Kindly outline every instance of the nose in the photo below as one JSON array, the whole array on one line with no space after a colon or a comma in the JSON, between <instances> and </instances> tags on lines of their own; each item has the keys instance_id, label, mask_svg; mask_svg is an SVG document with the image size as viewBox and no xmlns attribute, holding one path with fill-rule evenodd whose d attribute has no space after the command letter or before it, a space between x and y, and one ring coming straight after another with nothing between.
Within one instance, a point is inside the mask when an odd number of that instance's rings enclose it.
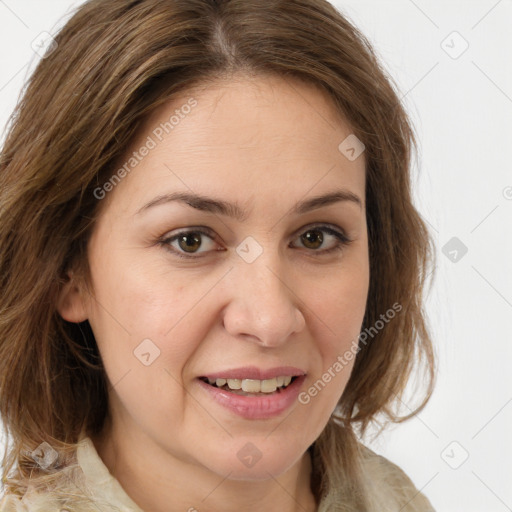
<instances>
[{"instance_id":1,"label":"nose","mask_svg":"<svg viewBox=\"0 0 512 512\"><path fill-rule=\"evenodd\" d=\"M249 337L263 346L276 347L287 342L292 334L301 332L305 326L305 319L300 308L301 301L293 291L292 283L285 276L283 271L272 270L280 267L275 265L269 266L268 261L261 257L253 263L240 262L231 273L230 289L234 290L229 303L224 309L223 320L225 329L234 337Z\"/></svg>"}]
</instances>

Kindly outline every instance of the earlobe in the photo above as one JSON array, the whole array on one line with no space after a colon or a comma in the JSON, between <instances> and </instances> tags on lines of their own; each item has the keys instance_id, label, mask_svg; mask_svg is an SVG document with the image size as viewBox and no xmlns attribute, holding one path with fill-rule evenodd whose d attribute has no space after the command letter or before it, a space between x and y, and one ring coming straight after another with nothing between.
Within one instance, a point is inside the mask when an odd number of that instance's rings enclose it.
<instances>
[{"instance_id":1,"label":"earlobe","mask_svg":"<svg viewBox=\"0 0 512 512\"><path fill-rule=\"evenodd\" d=\"M63 319L69 322L77 323L82 322L88 319L88 317L83 296L81 291L77 285L72 272L68 272L68 281L63 286L60 291L57 303L57 311Z\"/></svg>"}]
</instances>

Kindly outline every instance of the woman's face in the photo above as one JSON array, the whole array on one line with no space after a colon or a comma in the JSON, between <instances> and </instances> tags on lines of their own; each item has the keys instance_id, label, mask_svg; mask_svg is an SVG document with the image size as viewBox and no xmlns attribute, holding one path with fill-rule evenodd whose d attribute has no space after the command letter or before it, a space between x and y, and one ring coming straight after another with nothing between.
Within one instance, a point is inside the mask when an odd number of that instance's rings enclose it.
<instances>
[{"instance_id":1,"label":"woman's face","mask_svg":"<svg viewBox=\"0 0 512 512\"><path fill-rule=\"evenodd\" d=\"M155 447L173 459L235 479L262 479L281 474L298 462L324 428L349 379L356 350L370 284L365 204L365 177L364 154L354 160L350 145L350 127L335 116L333 107L320 91L302 83L262 77L217 83L184 94L158 110L142 128L138 138L107 184L95 192L105 203L88 248L94 295L70 295L60 314L70 321L90 320L109 381L112 420L128 438L154 454Z\"/></svg>"}]
</instances>

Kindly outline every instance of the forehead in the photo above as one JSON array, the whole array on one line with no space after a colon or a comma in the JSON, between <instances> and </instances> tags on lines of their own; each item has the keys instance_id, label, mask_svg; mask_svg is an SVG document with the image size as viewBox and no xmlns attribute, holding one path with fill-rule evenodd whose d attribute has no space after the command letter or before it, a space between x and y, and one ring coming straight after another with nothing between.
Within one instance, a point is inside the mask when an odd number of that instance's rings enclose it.
<instances>
[{"instance_id":1,"label":"forehead","mask_svg":"<svg viewBox=\"0 0 512 512\"><path fill-rule=\"evenodd\" d=\"M346 185L361 192L364 187L364 155L354 161L349 160L339 151L339 144L353 133L349 125L338 112L326 92L311 84L293 79L269 76L221 80L197 86L184 92L159 106L139 129L138 136L124 157L124 164L145 146L150 147L129 173L115 189L116 196L123 190L125 202L136 203L139 196L146 196L168 189L188 189L200 193L210 192L240 194L244 197L256 191L260 194L285 190L291 195L303 196L307 190L317 186Z\"/></svg>"},{"instance_id":2,"label":"forehead","mask_svg":"<svg viewBox=\"0 0 512 512\"><path fill-rule=\"evenodd\" d=\"M176 97L159 107L147 121L144 127L146 131L170 120L173 113L180 115L179 124L173 127L172 132L179 131L184 137L192 134L186 127L193 123L195 141L213 142L212 147L222 146L249 150L251 146L256 147L260 141L280 143L287 141L289 147L293 146L292 141L297 140L297 145L304 139L310 141L306 149L313 150L327 135L335 138L341 133L350 132L350 127L337 110L333 101L326 92L317 86L301 80L270 75L247 77L242 75L232 79L219 79L212 83L199 85ZM185 105L193 99L197 104L190 113L183 115L183 111L188 110ZM193 118L193 122L181 123L188 118Z\"/></svg>"}]
</instances>

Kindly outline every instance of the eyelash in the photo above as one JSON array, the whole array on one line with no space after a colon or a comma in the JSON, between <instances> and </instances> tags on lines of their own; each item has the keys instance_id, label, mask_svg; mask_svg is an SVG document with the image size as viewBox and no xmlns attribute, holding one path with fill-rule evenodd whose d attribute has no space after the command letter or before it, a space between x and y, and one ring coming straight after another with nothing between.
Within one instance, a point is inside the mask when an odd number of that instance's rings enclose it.
<instances>
[{"instance_id":1,"label":"eyelash","mask_svg":"<svg viewBox=\"0 0 512 512\"><path fill-rule=\"evenodd\" d=\"M158 242L161 246L172 254L180 258L187 259L197 259L204 256L192 254L188 255L171 247L170 244L181 236L189 234L198 234L205 235L214 241L214 237L210 231L203 228L195 228L182 231L170 237L164 237L159 239ZM324 224L325 225L314 225L305 230L301 234L307 233L309 231L321 231L333 236L338 240L335 246L326 250L320 250L310 249L311 251L324 255L330 254L336 251L341 251L353 241L341 232L334 229L329 226ZM199 254L206 254L212 251L208 251L204 253Z\"/></svg>"}]
</instances>

